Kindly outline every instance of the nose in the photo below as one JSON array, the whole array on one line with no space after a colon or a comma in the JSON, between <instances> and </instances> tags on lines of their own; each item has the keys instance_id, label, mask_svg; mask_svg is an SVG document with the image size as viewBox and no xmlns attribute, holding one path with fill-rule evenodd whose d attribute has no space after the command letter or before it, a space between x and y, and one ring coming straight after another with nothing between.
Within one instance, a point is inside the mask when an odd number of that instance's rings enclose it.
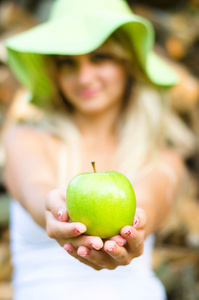
<instances>
[{"instance_id":1,"label":"nose","mask_svg":"<svg viewBox=\"0 0 199 300\"><path fill-rule=\"evenodd\" d=\"M82 56L79 61L79 63L77 73L78 83L83 86L85 86L91 83L91 81L94 77L94 75L95 71L94 66L87 56Z\"/></svg>"}]
</instances>

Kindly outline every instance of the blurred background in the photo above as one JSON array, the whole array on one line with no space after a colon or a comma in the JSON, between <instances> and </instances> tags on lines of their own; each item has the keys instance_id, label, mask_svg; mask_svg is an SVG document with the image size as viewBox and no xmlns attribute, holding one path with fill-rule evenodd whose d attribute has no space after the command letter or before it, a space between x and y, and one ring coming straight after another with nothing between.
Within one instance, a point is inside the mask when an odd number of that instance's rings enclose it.
<instances>
[{"instance_id":1,"label":"blurred background","mask_svg":"<svg viewBox=\"0 0 199 300\"><path fill-rule=\"evenodd\" d=\"M169 100L173 109L198 139L199 135L199 0L132 0L127 0L134 12L149 19L153 23L156 33L156 43L155 50L167 60L180 74L181 82L170 91ZM165 285L169 300L199 300L199 153L197 150L184 158L188 169L186 184L179 196L174 209L156 236L156 244L153 255L153 263L155 271ZM9 206L10 198L5 188L2 171L5 158L2 145L2 134L13 120L25 120L29 115L37 117L37 111L23 103L25 92L10 71L6 64L6 54L4 46L5 39L15 34L23 31L37 24L46 20L53 0L0 0L0 300L12 300L12 288L10 283L12 274L12 265L10 260L9 243ZM181 128L175 123L171 124L176 132L176 137ZM189 142L189 135L183 137Z\"/></svg>"}]
</instances>

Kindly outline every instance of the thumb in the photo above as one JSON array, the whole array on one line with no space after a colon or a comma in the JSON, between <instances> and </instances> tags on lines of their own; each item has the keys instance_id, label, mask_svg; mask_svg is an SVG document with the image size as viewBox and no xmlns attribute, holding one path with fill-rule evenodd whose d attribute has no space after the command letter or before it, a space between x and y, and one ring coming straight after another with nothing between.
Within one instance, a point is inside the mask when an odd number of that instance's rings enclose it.
<instances>
[{"instance_id":1,"label":"thumb","mask_svg":"<svg viewBox=\"0 0 199 300\"><path fill-rule=\"evenodd\" d=\"M54 189L47 194L45 205L46 203L46 210L50 211L54 216L56 218L62 222L67 222L69 218L68 213L66 206L65 195L65 190L63 189Z\"/></svg>"},{"instance_id":2,"label":"thumb","mask_svg":"<svg viewBox=\"0 0 199 300\"><path fill-rule=\"evenodd\" d=\"M146 225L147 220L145 211L143 211L145 210L141 208L137 208L136 211L132 226L137 229L143 229Z\"/></svg>"}]
</instances>

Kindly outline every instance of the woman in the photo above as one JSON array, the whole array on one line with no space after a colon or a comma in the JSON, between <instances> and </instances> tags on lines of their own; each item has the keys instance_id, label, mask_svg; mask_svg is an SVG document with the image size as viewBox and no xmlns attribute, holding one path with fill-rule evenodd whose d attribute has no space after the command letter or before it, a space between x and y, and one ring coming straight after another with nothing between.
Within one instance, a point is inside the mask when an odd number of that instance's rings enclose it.
<instances>
[{"instance_id":1,"label":"woman","mask_svg":"<svg viewBox=\"0 0 199 300\"><path fill-rule=\"evenodd\" d=\"M177 82L176 76L151 49L153 42L153 29L148 21L133 14L127 4L120 0L106 0L66 1L60 0L54 3L49 21L25 33L10 39L7 44L9 63L18 78L31 92L31 102L42 110L43 116L37 124L27 124L15 127L7 133L5 140L6 155L5 176L7 187L14 199L11 208L11 245L13 268L13 283L15 294L14 299L66 299L70 298L97 299L166 299L166 293L161 283L151 269L151 255L154 240L153 236L170 210L182 179L183 164L178 154L167 146L168 137L165 131L164 116L167 109L164 97L164 91ZM122 228L120 234L107 240L85 235L86 228L84 224L70 222L65 201L66 187L75 174L92 171L90 161L95 161L98 171L117 170L126 175L133 185L137 200L137 209L133 224Z\"/></svg>"}]
</instances>

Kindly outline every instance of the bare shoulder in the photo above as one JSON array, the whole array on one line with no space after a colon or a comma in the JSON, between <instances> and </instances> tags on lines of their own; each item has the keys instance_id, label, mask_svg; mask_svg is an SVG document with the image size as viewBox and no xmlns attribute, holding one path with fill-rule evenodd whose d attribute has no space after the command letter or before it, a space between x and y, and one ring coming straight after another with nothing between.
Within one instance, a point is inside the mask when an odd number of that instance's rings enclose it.
<instances>
[{"instance_id":1,"label":"bare shoulder","mask_svg":"<svg viewBox=\"0 0 199 300\"><path fill-rule=\"evenodd\" d=\"M42 133L34 127L26 125L17 125L13 127L6 132L4 140L7 147L19 145L21 145L21 143L26 143L32 141L32 143L37 142L42 142Z\"/></svg>"},{"instance_id":2,"label":"bare shoulder","mask_svg":"<svg viewBox=\"0 0 199 300\"><path fill-rule=\"evenodd\" d=\"M5 177L7 185L15 196L19 196L21 188L25 186L31 182L42 182L51 183L56 181L57 171L57 167L58 153L59 144L54 137L38 129L31 126L25 125L21 125L13 128L9 130L5 136L5 150L6 154L5 167Z\"/></svg>"},{"instance_id":3,"label":"bare shoulder","mask_svg":"<svg viewBox=\"0 0 199 300\"><path fill-rule=\"evenodd\" d=\"M21 164L25 162L26 168L29 165L31 165L30 169L37 168L43 166L44 169L51 168L57 169L58 154L60 149L60 139L56 138L51 135L46 133L41 130L29 125L19 125L9 130L5 136L5 141L6 165L11 167L10 169L16 168L21 169Z\"/></svg>"},{"instance_id":4,"label":"bare shoulder","mask_svg":"<svg viewBox=\"0 0 199 300\"><path fill-rule=\"evenodd\" d=\"M49 134L46 133L32 126L26 125L17 125L6 132L4 140L6 150L14 150L23 148L30 149L38 149L36 150L43 149L51 149L51 147L48 147L49 143L52 147L59 147L59 140Z\"/></svg>"},{"instance_id":5,"label":"bare shoulder","mask_svg":"<svg viewBox=\"0 0 199 300\"><path fill-rule=\"evenodd\" d=\"M54 138L50 135L34 127L26 125L20 125L9 130L5 136L5 152L6 156L4 170L4 176L6 185L12 196L20 201L25 205L22 199L25 191L35 185L44 186L56 186L58 170L57 167L58 152L55 150L59 147Z\"/></svg>"}]
</instances>

